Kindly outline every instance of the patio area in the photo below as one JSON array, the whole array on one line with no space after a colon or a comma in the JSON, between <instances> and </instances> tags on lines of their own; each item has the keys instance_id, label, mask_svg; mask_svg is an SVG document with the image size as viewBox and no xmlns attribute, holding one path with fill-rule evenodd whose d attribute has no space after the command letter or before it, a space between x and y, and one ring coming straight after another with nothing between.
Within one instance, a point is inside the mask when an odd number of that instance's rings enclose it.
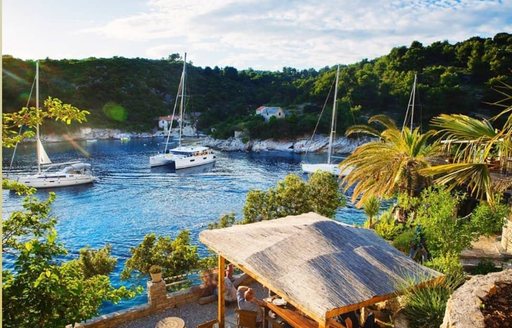
<instances>
[{"instance_id":1,"label":"patio area","mask_svg":"<svg viewBox=\"0 0 512 328\"><path fill-rule=\"evenodd\" d=\"M120 326L120 328L154 328L157 322L167 317L178 317L184 320L187 328L194 328L199 324L217 318L217 302L201 305L196 302L178 306L153 315L138 319L126 324ZM236 323L235 310L237 307L236 301L226 305L226 328L236 328ZM259 284L255 282L247 284L254 289L257 297L261 299L268 296L268 291Z\"/></svg>"},{"instance_id":2,"label":"patio area","mask_svg":"<svg viewBox=\"0 0 512 328\"><path fill-rule=\"evenodd\" d=\"M294 328L309 328L342 327L338 320L339 315L352 312L395 297L404 284L420 285L431 283L443 278L441 274L417 263L390 245L371 230L343 224L312 212L304 214L244 225L237 225L227 228L203 231L200 235L200 240L213 251L218 254L218 272L224 272L225 261L229 261L262 285L269 289L288 304L287 308L281 309L268 302L264 306L272 310ZM228 327L231 321L231 307L224 307L223 294L223 276L219 274L219 284L217 318L220 327Z\"/></svg>"}]
</instances>

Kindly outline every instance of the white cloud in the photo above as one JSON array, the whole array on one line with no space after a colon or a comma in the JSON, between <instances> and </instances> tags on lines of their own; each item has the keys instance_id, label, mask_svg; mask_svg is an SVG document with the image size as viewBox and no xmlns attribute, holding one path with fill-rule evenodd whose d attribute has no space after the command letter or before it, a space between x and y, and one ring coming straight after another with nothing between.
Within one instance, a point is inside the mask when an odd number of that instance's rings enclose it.
<instances>
[{"instance_id":1,"label":"white cloud","mask_svg":"<svg viewBox=\"0 0 512 328\"><path fill-rule=\"evenodd\" d=\"M97 34L109 40L144 45L145 52L138 55L156 58L165 57L170 53L188 51L194 59L194 64L203 65L235 66L241 68L251 67L259 69L279 69L284 66L303 68L355 62L363 58L372 58L387 53L393 46L408 45L415 39L427 44L437 40L461 41L475 35L491 36L495 33L512 29L512 2L490 1L425 0L369 1L350 0L345 1L285 0L278 1L262 0L225 1L197 0L187 2L172 0L149 0L147 11L115 19L103 25L85 30L85 32Z\"/></svg>"}]
</instances>

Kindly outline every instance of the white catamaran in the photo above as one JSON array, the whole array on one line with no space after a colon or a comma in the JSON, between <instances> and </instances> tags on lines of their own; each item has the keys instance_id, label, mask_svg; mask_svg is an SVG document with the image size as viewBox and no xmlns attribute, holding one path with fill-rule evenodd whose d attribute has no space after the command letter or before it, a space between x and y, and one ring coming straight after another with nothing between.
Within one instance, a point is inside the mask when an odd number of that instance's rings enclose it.
<instances>
[{"instance_id":1,"label":"white catamaran","mask_svg":"<svg viewBox=\"0 0 512 328\"><path fill-rule=\"evenodd\" d=\"M91 166L90 164L78 162L70 162L53 164L46 152L41 141L39 125L36 125L36 145L37 167L37 173L32 175L20 176L15 180L28 186L38 188L49 188L71 186L92 183L96 178L92 175ZM36 108L38 114L39 112L39 60L36 63ZM44 170L41 169L44 165Z\"/></svg>"},{"instance_id":2,"label":"white catamaran","mask_svg":"<svg viewBox=\"0 0 512 328\"><path fill-rule=\"evenodd\" d=\"M350 171L350 169L346 169L342 172L337 164L332 163L333 142L335 137L336 131L336 116L337 100L337 96L339 77L339 66L338 64L336 75L334 96L333 105L331 124L331 128L329 137L328 150L328 154L327 163L320 163L312 164L302 163L301 166L304 173L313 173L317 171L325 171L337 176L342 176L347 175Z\"/></svg>"},{"instance_id":3,"label":"white catamaran","mask_svg":"<svg viewBox=\"0 0 512 328\"><path fill-rule=\"evenodd\" d=\"M155 167L167 165L172 166L175 170L198 166L213 163L216 161L216 155L210 148L202 146L182 146L183 125L183 121L185 109L185 102L184 104L185 94L186 68L186 53L185 53L183 65L183 69L174 107L172 117L174 120L178 97L180 98L179 131L178 147L172 149L168 149L169 141L172 129L172 120L167 136L164 152L150 157L149 162L151 167Z\"/></svg>"}]
</instances>

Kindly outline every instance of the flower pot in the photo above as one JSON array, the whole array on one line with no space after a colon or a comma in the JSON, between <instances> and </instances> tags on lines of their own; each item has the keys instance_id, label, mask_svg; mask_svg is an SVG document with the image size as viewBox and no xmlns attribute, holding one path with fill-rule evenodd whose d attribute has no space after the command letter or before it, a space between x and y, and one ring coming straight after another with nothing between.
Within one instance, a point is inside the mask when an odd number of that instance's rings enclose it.
<instances>
[{"instance_id":1,"label":"flower pot","mask_svg":"<svg viewBox=\"0 0 512 328\"><path fill-rule=\"evenodd\" d=\"M150 273L152 282L156 283L162 281L162 273L160 272L158 273Z\"/></svg>"}]
</instances>

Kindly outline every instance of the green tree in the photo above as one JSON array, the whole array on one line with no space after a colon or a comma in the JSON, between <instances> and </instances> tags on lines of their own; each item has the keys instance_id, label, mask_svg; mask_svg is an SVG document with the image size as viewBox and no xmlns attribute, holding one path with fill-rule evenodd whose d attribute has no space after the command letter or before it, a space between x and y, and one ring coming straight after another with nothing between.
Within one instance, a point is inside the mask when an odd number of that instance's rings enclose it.
<instances>
[{"instance_id":1,"label":"green tree","mask_svg":"<svg viewBox=\"0 0 512 328\"><path fill-rule=\"evenodd\" d=\"M41 201L33 195L35 190L17 182L3 179L2 184L3 188L15 191L19 195L24 195L22 202L22 209L14 211L8 217L2 219L2 249L3 255L12 259L13 267L2 271L2 285L3 327L61 327L83 321L99 314L99 307L106 301L117 302L124 298L133 297L138 290L129 290L125 287L113 288L108 276L114 268L116 260L110 256L110 245L100 250L83 249L79 258L66 261L62 259L68 252L58 240L55 227L57 220L50 215L51 205L55 198L54 192L49 194L48 199ZM49 98L44 102L44 109L24 108L14 113L4 113L2 129L3 139L3 147L11 147L25 138L33 135L32 130L46 119L68 123L83 122L88 113L54 98ZM29 129L18 136L18 129L23 126Z\"/></svg>"},{"instance_id":2,"label":"green tree","mask_svg":"<svg viewBox=\"0 0 512 328\"><path fill-rule=\"evenodd\" d=\"M34 133L33 129L38 125L42 125L43 121L47 119L59 122L63 122L69 125L73 122L81 123L86 121L86 116L91 113L87 111L78 109L72 105L64 103L59 99L49 97L44 102L43 108L28 107L24 107L19 111L11 113L3 113L2 130L3 147L10 148L27 137L33 137ZM28 129L23 131L20 135L20 127L28 127Z\"/></svg>"},{"instance_id":3,"label":"green tree","mask_svg":"<svg viewBox=\"0 0 512 328\"><path fill-rule=\"evenodd\" d=\"M49 198L42 202L33 196L27 196L23 202L23 210L13 212L3 223L2 243L4 256L13 257L13 269L3 269L2 285L3 327L60 327L90 318L99 314L99 309L103 302L108 301L117 302L123 298L133 297L136 292L125 287L113 288L108 277L114 267L100 270L94 265L104 261L97 261L85 271L82 259L66 261L57 260L68 253L58 240L55 228L56 220L50 216L50 207L55 198L54 194L50 193ZM104 254L105 261L110 263L116 260Z\"/></svg>"},{"instance_id":4,"label":"green tree","mask_svg":"<svg viewBox=\"0 0 512 328\"><path fill-rule=\"evenodd\" d=\"M243 223L248 223L279 218L290 215L296 215L312 211L314 211L324 216L333 217L338 207L344 205L344 198L340 191L335 177L326 172L316 172L311 176L307 182L303 180L298 176L293 174L286 176L283 180L278 182L277 186L264 191L258 190L252 190L248 193L244 207L244 216Z\"/></svg>"},{"instance_id":5,"label":"green tree","mask_svg":"<svg viewBox=\"0 0 512 328\"><path fill-rule=\"evenodd\" d=\"M143 240L138 246L131 249L131 257L126 261L125 266L121 275L122 279L129 279L135 272L139 277L149 275L149 270L152 265L157 265L161 267L164 276L169 277L184 274L194 269L198 268L199 259L196 246L192 246L190 242L190 233L186 230L182 230L174 240L167 236L157 236L153 233L146 235Z\"/></svg>"}]
</instances>

